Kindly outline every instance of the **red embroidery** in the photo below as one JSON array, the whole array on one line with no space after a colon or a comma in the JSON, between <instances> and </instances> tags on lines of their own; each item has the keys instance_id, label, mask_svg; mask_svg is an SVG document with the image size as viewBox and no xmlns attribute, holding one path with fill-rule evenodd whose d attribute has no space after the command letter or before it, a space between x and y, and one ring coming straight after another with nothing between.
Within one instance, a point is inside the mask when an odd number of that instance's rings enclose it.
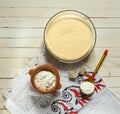
<instances>
[{"instance_id":1,"label":"red embroidery","mask_svg":"<svg viewBox=\"0 0 120 114\"><path fill-rule=\"evenodd\" d=\"M95 91L96 93L104 87L106 86L104 84L96 83L95 84Z\"/></svg>"},{"instance_id":2,"label":"red embroidery","mask_svg":"<svg viewBox=\"0 0 120 114\"><path fill-rule=\"evenodd\" d=\"M64 110L64 111L68 110L68 106L63 102L56 102L61 105L62 105L62 106Z\"/></svg>"},{"instance_id":3,"label":"red embroidery","mask_svg":"<svg viewBox=\"0 0 120 114\"><path fill-rule=\"evenodd\" d=\"M74 94L77 99L80 95L80 91L78 91L75 89L68 89L71 90Z\"/></svg>"},{"instance_id":4,"label":"red embroidery","mask_svg":"<svg viewBox=\"0 0 120 114\"><path fill-rule=\"evenodd\" d=\"M91 74L85 74L84 76L88 78L89 79L95 80L93 81L95 82L96 81L95 77Z\"/></svg>"},{"instance_id":5,"label":"red embroidery","mask_svg":"<svg viewBox=\"0 0 120 114\"><path fill-rule=\"evenodd\" d=\"M62 94L64 98L64 100L62 100L60 99L54 102L53 103L51 106L53 105L53 106L53 112L56 112L56 110L54 110L54 108L58 109L58 112L61 114L61 113L68 114L78 114L78 111L77 113L75 109L74 111L74 107L78 105L78 106L80 105L82 107L86 105L91 99L88 99L82 98L80 91L80 89L79 85L77 86L73 86L75 85L67 87L62 91ZM88 79L90 78L94 80L95 87L94 91L97 93L102 89L106 86L105 85L100 83L102 81L96 81L96 78L91 74L85 74L83 77L83 79ZM71 107L68 105L67 104L68 102L72 102L74 103L72 107ZM54 105L58 105L55 107L54 106Z\"/></svg>"},{"instance_id":6,"label":"red embroidery","mask_svg":"<svg viewBox=\"0 0 120 114\"><path fill-rule=\"evenodd\" d=\"M62 101L58 101L57 103L61 105L63 108L65 112L65 114L78 114L78 112L71 111L74 109L70 108L69 110L69 107Z\"/></svg>"},{"instance_id":7,"label":"red embroidery","mask_svg":"<svg viewBox=\"0 0 120 114\"><path fill-rule=\"evenodd\" d=\"M78 112L69 112L66 114L78 114Z\"/></svg>"},{"instance_id":8,"label":"red embroidery","mask_svg":"<svg viewBox=\"0 0 120 114\"><path fill-rule=\"evenodd\" d=\"M85 104L89 101L91 100L89 99L80 98L79 100L78 98L78 102L82 107L86 105Z\"/></svg>"}]
</instances>

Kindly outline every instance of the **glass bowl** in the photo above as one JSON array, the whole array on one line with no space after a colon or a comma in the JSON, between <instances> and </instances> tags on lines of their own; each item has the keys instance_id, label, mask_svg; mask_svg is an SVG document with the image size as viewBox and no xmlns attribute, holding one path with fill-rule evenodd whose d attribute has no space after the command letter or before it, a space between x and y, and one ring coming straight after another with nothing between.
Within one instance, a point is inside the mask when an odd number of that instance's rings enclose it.
<instances>
[{"instance_id":1,"label":"glass bowl","mask_svg":"<svg viewBox=\"0 0 120 114\"><path fill-rule=\"evenodd\" d=\"M95 45L96 41L96 31L93 23L88 16L78 11L70 10L66 10L58 13L51 17L46 26L44 30L44 43L47 49L52 56L62 62L69 63L74 63L82 60L88 56L92 51Z\"/></svg>"}]
</instances>

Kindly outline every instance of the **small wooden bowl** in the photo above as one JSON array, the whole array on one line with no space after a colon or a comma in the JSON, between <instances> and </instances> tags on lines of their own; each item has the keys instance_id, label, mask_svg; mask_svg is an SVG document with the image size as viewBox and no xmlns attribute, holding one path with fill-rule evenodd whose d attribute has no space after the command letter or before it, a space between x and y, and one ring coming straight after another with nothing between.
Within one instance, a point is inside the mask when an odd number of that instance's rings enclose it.
<instances>
[{"instance_id":1,"label":"small wooden bowl","mask_svg":"<svg viewBox=\"0 0 120 114\"><path fill-rule=\"evenodd\" d=\"M56 68L53 66L49 64L45 64L43 65L38 66L34 69L31 69L29 72L29 73L31 77L31 83L34 88L40 93L45 94L51 93L57 90L58 89L60 89L62 87L60 83L60 76ZM52 87L47 90L44 90L39 87L35 84L35 77L38 72L46 70L52 72L55 76L56 77L55 82L55 86Z\"/></svg>"}]
</instances>

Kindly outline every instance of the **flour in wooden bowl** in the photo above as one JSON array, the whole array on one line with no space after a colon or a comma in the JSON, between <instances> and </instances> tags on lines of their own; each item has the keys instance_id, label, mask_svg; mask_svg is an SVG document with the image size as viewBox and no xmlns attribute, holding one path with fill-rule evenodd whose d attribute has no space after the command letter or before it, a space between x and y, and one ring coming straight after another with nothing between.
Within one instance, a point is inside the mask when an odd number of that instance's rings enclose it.
<instances>
[{"instance_id":1,"label":"flour in wooden bowl","mask_svg":"<svg viewBox=\"0 0 120 114\"><path fill-rule=\"evenodd\" d=\"M35 82L36 86L45 91L55 86L55 76L52 72L45 70L38 72L35 77Z\"/></svg>"}]
</instances>

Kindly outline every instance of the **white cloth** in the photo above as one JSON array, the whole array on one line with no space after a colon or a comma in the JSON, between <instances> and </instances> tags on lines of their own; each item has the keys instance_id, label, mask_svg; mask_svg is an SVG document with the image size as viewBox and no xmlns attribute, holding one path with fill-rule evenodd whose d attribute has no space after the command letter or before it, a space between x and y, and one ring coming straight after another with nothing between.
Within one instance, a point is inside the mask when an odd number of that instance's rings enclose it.
<instances>
[{"instance_id":1,"label":"white cloth","mask_svg":"<svg viewBox=\"0 0 120 114\"><path fill-rule=\"evenodd\" d=\"M5 106L11 114L63 114L66 112L62 110L61 111L61 113L59 113L59 107L55 108L58 109L56 112L51 109L53 102L55 101L59 104L61 103L61 98L63 101L63 93L66 88L66 87L70 87L73 85L77 85L77 83L72 81L69 81L68 76L68 71L70 70L74 70L78 71L81 65L82 66L86 67L89 71L90 70L92 69L86 65L82 63L70 64L66 64L59 62L52 57L51 57L47 51L43 50L40 54L37 59L32 61L30 66L26 68L21 72L20 76L18 76L12 81L10 86L6 87L4 90L4 95L6 98ZM62 89L60 91L56 91L54 94L50 94L44 95L40 94L34 90L30 82L30 77L28 73L28 71L32 68L37 67L35 66L42 64L44 64L47 63L51 64L57 68L58 69L61 76ZM70 92L70 96L71 94L73 99L69 102L68 102L64 104L68 106L69 110L71 107L74 108L74 111L78 111L78 114L120 114L120 102L106 87L99 92L100 93L95 94L90 98L93 99L84 104L86 105L84 107L80 105L72 105L75 103L75 99L71 93ZM96 78L98 80L101 78L97 75ZM67 113L65 114L74 114L67 111ZM61 106L59 105L53 105L54 106ZM70 98L69 96L66 97ZM75 88L70 88L73 89ZM57 102L60 101L59 103Z\"/></svg>"}]
</instances>

